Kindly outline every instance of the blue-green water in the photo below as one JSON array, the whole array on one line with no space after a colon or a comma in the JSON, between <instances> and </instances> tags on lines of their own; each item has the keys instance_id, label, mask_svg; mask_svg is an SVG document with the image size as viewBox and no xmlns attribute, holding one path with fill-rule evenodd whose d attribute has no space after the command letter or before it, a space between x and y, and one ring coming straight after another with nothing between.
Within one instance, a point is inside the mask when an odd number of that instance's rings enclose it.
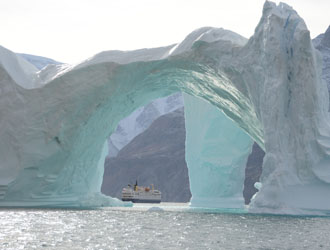
<instances>
[{"instance_id":1,"label":"blue-green water","mask_svg":"<svg viewBox=\"0 0 330 250\"><path fill-rule=\"evenodd\" d=\"M147 211L111 209L97 210L55 210L17 209L1 209L0 214L0 249L132 249L330 249L330 218L324 217L263 216L246 214L204 213L173 211Z\"/></svg>"}]
</instances>

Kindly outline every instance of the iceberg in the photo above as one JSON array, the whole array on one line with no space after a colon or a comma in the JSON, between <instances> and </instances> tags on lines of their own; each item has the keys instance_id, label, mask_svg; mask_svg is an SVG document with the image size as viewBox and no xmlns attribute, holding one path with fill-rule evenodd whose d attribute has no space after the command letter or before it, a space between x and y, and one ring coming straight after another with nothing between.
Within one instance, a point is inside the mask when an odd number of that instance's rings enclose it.
<instances>
[{"instance_id":1,"label":"iceberg","mask_svg":"<svg viewBox=\"0 0 330 250\"><path fill-rule=\"evenodd\" d=\"M309 32L303 20L290 6L265 1L262 16L253 36L248 40L233 32L219 28L206 27L194 31L179 44L165 47L132 51L113 51L103 52L77 65L50 65L39 71L23 62L7 49L0 47L0 183L1 189L0 206L35 206L82 207L116 205L124 205L118 200L102 196L100 192L104 160L107 150L106 140L122 119L154 99L168 96L180 91L203 100L213 106L205 108L205 114L201 114L209 124L199 124L201 118L187 114L188 133L186 158L191 178L202 178L191 182L192 204L206 203L213 206L225 208L239 207L244 202L236 194L243 189L242 171L253 141L265 150L260 189L252 201L248 211L258 213L325 214L330 208L330 202L327 198L330 188L330 132L328 108L329 102L327 87L321 77L322 58L312 45ZM203 104L187 96L188 109L203 110ZM216 156L216 149L228 151L222 163ZM210 163L209 170L215 169L215 177L201 166ZM194 149L201 165L194 164ZM224 184L229 185L228 192L222 189ZM221 137L230 133L232 139ZM208 186L203 188L207 180Z\"/></svg>"}]
</instances>

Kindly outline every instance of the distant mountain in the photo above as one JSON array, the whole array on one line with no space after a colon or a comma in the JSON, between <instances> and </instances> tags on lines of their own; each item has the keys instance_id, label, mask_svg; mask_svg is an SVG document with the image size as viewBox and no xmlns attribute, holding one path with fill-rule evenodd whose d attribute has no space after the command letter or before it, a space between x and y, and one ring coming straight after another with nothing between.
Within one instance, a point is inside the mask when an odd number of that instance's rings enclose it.
<instances>
[{"instance_id":1,"label":"distant mountain","mask_svg":"<svg viewBox=\"0 0 330 250\"><path fill-rule=\"evenodd\" d=\"M115 157L119 151L138 135L146 130L152 123L155 120L162 115L166 114L175 110L179 108L183 107L183 98L181 93L177 93L170 96L162 98L157 99L145 106L140 108L135 111L130 115L124 119L120 121L116 129L113 133L108 140L109 153L108 157Z\"/></svg>"},{"instance_id":2,"label":"distant mountain","mask_svg":"<svg viewBox=\"0 0 330 250\"><path fill-rule=\"evenodd\" d=\"M137 179L139 185L147 186L153 183L162 193L162 201L181 202L188 202L191 196L189 184L188 170L185 160L185 135L184 114L183 107L175 111L159 117L151 124L149 128L139 135L135 137L132 141L119 151L117 156L112 158L107 158L105 164L105 170L102 188L102 192L113 197L121 198L121 189L129 184L134 184Z\"/></svg>"},{"instance_id":3,"label":"distant mountain","mask_svg":"<svg viewBox=\"0 0 330 250\"><path fill-rule=\"evenodd\" d=\"M32 64L39 70L50 64L56 64L54 65L63 64L60 62L58 62L52 59L44 57L32 55L21 53L16 53Z\"/></svg>"}]
</instances>

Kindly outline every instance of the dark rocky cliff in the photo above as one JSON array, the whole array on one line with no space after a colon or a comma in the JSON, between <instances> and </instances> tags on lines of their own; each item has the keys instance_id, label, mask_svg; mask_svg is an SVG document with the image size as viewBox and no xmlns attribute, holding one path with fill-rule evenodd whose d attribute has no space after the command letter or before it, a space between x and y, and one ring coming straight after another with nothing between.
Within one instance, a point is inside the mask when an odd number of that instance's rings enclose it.
<instances>
[{"instance_id":1,"label":"dark rocky cliff","mask_svg":"<svg viewBox=\"0 0 330 250\"><path fill-rule=\"evenodd\" d=\"M245 204L249 204L253 195L258 191L254 186L255 182L259 182L260 176L262 172L262 167L263 159L265 155L265 152L259 147L257 143L254 143L253 146L252 151L248 158L245 171L245 177L243 194L245 202Z\"/></svg>"}]
</instances>

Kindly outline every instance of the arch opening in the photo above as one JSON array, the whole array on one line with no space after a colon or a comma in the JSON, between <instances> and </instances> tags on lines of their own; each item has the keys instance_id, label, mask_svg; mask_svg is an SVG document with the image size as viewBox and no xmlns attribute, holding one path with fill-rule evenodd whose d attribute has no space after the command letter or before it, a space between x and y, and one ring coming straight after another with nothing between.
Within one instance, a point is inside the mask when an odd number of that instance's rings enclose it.
<instances>
[{"instance_id":1,"label":"arch opening","mask_svg":"<svg viewBox=\"0 0 330 250\"><path fill-rule=\"evenodd\" d=\"M184 114L183 98L181 92L168 97L157 99L143 107L136 110L126 118L120 121L115 131L108 139L109 153L105 161L105 171L101 190L104 194L121 199L122 197L122 189L129 184L132 188L137 180L139 186L153 186L162 192L162 202L177 202L184 203L189 202L191 197L187 165L185 159L185 139L186 135Z\"/></svg>"},{"instance_id":2,"label":"arch opening","mask_svg":"<svg viewBox=\"0 0 330 250\"><path fill-rule=\"evenodd\" d=\"M138 136L126 146L127 141L132 140L135 132L139 134L151 121L145 119L155 119L162 111L166 101L171 103L171 107L165 107L168 112L177 108L174 103L179 103L178 107L183 107L183 100L178 99L178 95L174 95L167 99L161 98L135 111L131 115L120 122L115 133L109 138L114 138L108 144L115 150L123 150L117 158L110 151L106 160L104 177L102 187L102 192L113 197L121 198L121 189L129 183L135 183L136 179L144 185L157 183L164 195L163 201L186 202L190 200L185 193L189 189L182 184L189 184L188 177L182 175L182 166L177 166L174 170L172 165L178 163L186 168L184 156L178 159L176 150L184 154L184 135L181 142L176 140L187 132L186 143L186 159L189 163L189 175L193 180L190 186L194 191L191 206L198 207L207 207L240 208L244 207L243 196L243 183L245 179L244 172L246 168L247 156L250 150L251 144L249 137L219 110L199 98L194 97L184 94L185 103L185 122L180 121L184 128L171 138L172 131L164 139L173 141L165 145L167 149L171 148L171 154L166 158L167 152L162 151L160 156L157 150L160 144L158 136L166 133L165 129L174 129L160 124L166 122L165 117L173 117L166 115L145 132ZM254 193L250 186L245 184L244 189ZM163 128L155 134L155 129L158 125ZM157 174L161 171L163 180ZM162 171L160 166L168 167ZM150 169L150 162L155 166ZM150 139L158 143L150 143ZM162 165L162 161L170 162ZM186 121L187 125L186 131L184 127ZM183 116L183 112L177 117ZM252 196L247 198L248 202Z\"/></svg>"}]
</instances>

